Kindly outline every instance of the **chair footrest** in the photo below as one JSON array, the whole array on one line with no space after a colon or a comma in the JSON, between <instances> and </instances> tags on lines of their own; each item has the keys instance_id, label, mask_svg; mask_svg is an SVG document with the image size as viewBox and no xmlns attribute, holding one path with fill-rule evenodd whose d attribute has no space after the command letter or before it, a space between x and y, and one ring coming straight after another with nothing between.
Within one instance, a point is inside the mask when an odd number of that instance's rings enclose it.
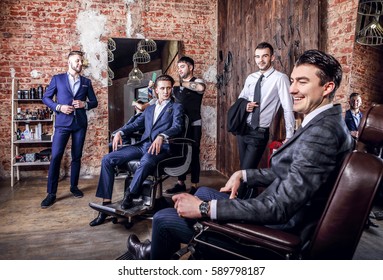
<instances>
[{"instance_id":1,"label":"chair footrest","mask_svg":"<svg viewBox=\"0 0 383 280\"><path fill-rule=\"evenodd\" d=\"M130 208L125 210L121 208L121 201L114 203L106 205L102 205L94 203L89 203L89 206L93 209L111 216L118 217L124 217L128 218L140 215L145 212L149 210L149 207L145 205L143 200L142 200L138 202L134 201L133 203L133 207Z\"/></svg>"}]
</instances>

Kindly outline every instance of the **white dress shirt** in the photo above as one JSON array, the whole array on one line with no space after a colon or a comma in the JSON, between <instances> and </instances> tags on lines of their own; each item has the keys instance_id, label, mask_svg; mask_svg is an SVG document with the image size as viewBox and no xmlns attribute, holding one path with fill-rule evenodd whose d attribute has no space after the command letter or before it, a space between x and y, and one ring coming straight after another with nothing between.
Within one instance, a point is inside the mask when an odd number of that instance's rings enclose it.
<instances>
[{"instance_id":1,"label":"white dress shirt","mask_svg":"<svg viewBox=\"0 0 383 280\"><path fill-rule=\"evenodd\" d=\"M295 120L293 110L293 101L289 92L290 82L288 76L272 68L263 73L264 77L261 83L261 92L260 115L259 127L269 127L280 105L282 105L284 113L286 132L286 137L287 139L291 138L294 132L294 128ZM259 71L249 75L246 80L243 88L238 98L243 98L253 102L255 86L262 73ZM252 113L250 113L246 122L251 123Z\"/></svg>"}]
</instances>

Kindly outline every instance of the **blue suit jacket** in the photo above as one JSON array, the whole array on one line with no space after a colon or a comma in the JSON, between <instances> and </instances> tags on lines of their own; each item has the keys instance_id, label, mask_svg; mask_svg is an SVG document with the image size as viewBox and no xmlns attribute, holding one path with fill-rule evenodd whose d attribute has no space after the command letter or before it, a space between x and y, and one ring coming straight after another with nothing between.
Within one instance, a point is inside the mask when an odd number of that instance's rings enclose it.
<instances>
[{"instance_id":1,"label":"blue suit jacket","mask_svg":"<svg viewBox=\"0 0 383 280\"><path fill-rule=\"evenodd\" d=\"M56 113L55 127L61 126L65 127L70 126L75 117L79 126L83 127L87 127L87 117L85 109L76 109L75 112L77 114L72 113L68 115L64 114L55 110L58 104L65 105L72 105L72 101L75 99L87 102L88 110L97 107L98 103L97 99L94 92L92 85L91 80L84 77L80 75L80 86L78 91L73 95L69 82L68 78L67 73L61 73L63 74L54 75L43 97L43 102L51 109ZM56 96L56 100L54 102L54 96Z\"/></svg>"},{"instance_id":2,"label":"blue suit jacket","mask_svg":"<svg viewBox=\"0 0 383 280\"><path fill-rule=\"evenodd\" d=\"M345 122L347 126L350 131L358 131L358 126L356 124L351 111L349 110L347 110L345 114ZM363 115L360 111L360 117L362 118Z\"/></svg>"},{"instance_id":3,"label":"blue suit jacket","mask_svg":"<svg viewBox=\"0 0 383 280\"><path fill-rule=\"evenodd\" d=\"M296 229L300 226L316 219L323 209L337 172L346 154L354 148L354 142L343 120L341 107L339 104L315 116L305 127L300 129L271 156L271 168L265 169L255 169L247 170L247 183L251 186L267 186L266 190L255 198L245 200L235 199L217 201L217 220L244 220L249 222L267 224L285 224L282 228L292 228Z\"/></svg>"},{"instance_id":4,"label":"blue suit jacket","mask_svg":"<svg viewBox=\"0 0 383 280\"><path fill-rule=\"evenodd\" d=\"M183 107L181 104L170 101L161 112L154 124L153 123L155 104L147 107L144 111L134 122L124 126L121 130L124 135L129 135L137 131L144 130L141 140L138 144L145 142L152 143L156 137L160 134L164 134L170 138L180 136L184 128L184 112Z\"/></svg>"}]
</instances>

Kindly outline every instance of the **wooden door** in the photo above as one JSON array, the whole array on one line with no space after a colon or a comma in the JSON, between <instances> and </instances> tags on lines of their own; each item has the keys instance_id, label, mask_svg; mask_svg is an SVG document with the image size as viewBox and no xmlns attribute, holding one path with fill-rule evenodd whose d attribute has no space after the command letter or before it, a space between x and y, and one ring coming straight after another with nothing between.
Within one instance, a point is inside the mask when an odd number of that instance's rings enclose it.
<instances>
[{"instance_id":1,"label":"wooden door","mask_svg":"<svg viewBox=\"0 0 383 280\"><path fill-rule=\"evenodd\" d=\"M251 73L257 71L254 59L255 48L260 42L265 41L273 45L276 59L273 65L276 69L290 75L295 59L305 50L319 47L319 31L320 21L319 12L320 0L305 1L283 0L218 0L218 93L217 164L217 168L222 174L229 175L239 169L239 158L236 137L227 132L227 110L237 99L241 91L246 78ZM276 139L282 135L284 130L278 118L275 132L272 137ZM265 159L261 164L265 165Z\"/></svg>"}]
</instances>

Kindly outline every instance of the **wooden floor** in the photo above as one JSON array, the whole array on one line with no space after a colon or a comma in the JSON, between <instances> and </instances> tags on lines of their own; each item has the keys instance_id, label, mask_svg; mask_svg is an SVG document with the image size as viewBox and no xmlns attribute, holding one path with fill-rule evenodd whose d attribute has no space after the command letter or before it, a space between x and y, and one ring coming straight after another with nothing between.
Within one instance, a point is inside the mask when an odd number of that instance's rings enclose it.
<instances>
[{"instance_id":1,"label":"wooden floor","mask_svg":"<svg viewBox=\"0 0 383 280\"><path fill-rule=\"evenodd\" d=\"M95 196L97 182L97 178L81 178L80 187L84 192L85 196L79 199L73 197L69 191L69 182L66 178L60 182L56 202L53 206L47 209L40 209L41 200L46 196L46 179L37 179L23 180L12 189L10 185L10 180L0 181L0 260L19 260L44 259L57 260L103 260L114 259L126 252L126 241L130 233L135 233L142 239L150 238L151 228L151 220L146 219L136 220L132 228L128 230L121 224L113 224L110 220L105 224L95 227L90 227L89 222L98 214L88 206L89 202L100 202ZM379 228L372 228L365 230L354 257L359 260L370 259L383 259L383 221L372 220L379 224ZM226 178L216 172L202 172L201 184L217 188L224 185ZM124 179L116 179L114 195L114 201L122 197ZM165 182L164 189L172 187L176 181L173 177Z\"/></svg>"}]
</instances>

